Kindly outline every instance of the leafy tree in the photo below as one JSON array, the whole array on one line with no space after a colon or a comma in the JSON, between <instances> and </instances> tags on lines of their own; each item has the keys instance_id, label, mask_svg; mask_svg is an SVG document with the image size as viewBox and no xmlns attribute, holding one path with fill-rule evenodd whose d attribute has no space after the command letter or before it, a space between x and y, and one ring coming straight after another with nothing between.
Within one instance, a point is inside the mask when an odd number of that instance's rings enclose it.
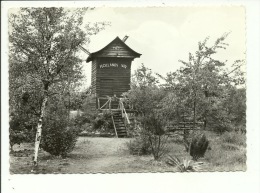
<instances>
[{"instance_id":1,"label":"leafy tree","mask_svg":"<svg viewBox=\"0 0 260 193\"><path fill-rule=\"evenodd\" d=\"M131 90L124 94L129 98L129 102L133 105L134 105L134 109L143 114L149 113L151 109L156 109L160 101L164 96L163 89L160 89L157 85L158 81L157 77L155 77L150 69L146 67L142 64L142 66L135 71L132 77L131 86Z\"/></svg>"},{"instance_id":2,"label":"leafy tree","mask_svg":"<svg viewBox=\"0 0 260 193\"><path fill-rule=\"evenodd\" d=\"M227 90L227 95L226 99L223 103L223 105L227 110L227 115L230 116L230 120L233 127L235 127L236 132L237 131L241 131L242 133L246 132L246 89L244 88L237 88L233 86Z\"/></svg>"},{"instance_id":3,"label":"leafy tree","mask_svg":"<svg viewBox=\"0 0 260 193\"><path fill-rule=\"evenodd\" d=\"M105 24L95 25L91 28L87 26L87 34L81 29L84 14L87 9L76 9L71 11L63 8L21 8L18 13L10 14L10 31L9 35L10 45L10 74L12 75L10 78L10 94L15 96L10 99L12 110L16 110L19 105L16 98L23 98L24 93L29 93L29 98L37 104L32 106L38 107L36 112L38 117L35 147L34 163L37 165L37 158L39 146L41 138L42 128L42 123L46 113L47 100L54 94L60 94L65 85L68 84L68 76L71 82L75 82L82 77L81 70L81 61L77 55L79 47L90 40L89 36L104 28Z\"/></svg>"},{"instance_id":4,"label":"leafy tree","mask_svg":"<svg viewBox=\"0 0 260 193\"><path fill-rule=\"evenodd\" d=\"M134 73L132 77L131 86L134 87L143 87L152 86L156 85L159 81L158 81L157 77L155 77L150 69L144 66L143 62L141 66L141 67L138 68Z\"/></svg>"},{"instance_id":5,"label":"leafy tree","mask_svg":"<svg viewBox=\"0 0 260 193\"><path fill-rule=\"evenodd\" d=\"M189 59L187 62L180 60L184 67L181 68L173 73L168 73L166 77L162 78L167 82L163 86L170 91L166 97L164 105L165 107L165 112L170 117L177 117L177 122L184 117L190 117L194 124L199 120L204 121L205 127L210 118L217 125L225 124L223 125L224 131L228 126L231 120L225 107L224 104L228 97L229 89L239 84L244 84L244 79L243 74L240 68L245 62L240 60L235 61L233 65L234 69L229 72L225 71L226 61L224 62L214 59L214 55L221 49L225 49L229 45L224 42L228 34L225 34L217 39L212 46L208 46L207 43L209 38L207 38L202 42L198 42L198 50L193 54L189 53ZM237 76L231 76L234 71ZM165 102L171 101L170 105ZM171 110L175 108L175 111Z\"/></svg>"}]
</instances>

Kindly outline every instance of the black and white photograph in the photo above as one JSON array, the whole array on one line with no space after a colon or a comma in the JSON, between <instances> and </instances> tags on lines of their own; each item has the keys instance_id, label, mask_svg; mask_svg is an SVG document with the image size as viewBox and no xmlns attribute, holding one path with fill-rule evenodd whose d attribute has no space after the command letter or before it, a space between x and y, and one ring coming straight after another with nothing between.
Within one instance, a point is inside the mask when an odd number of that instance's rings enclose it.
<instances>
[{"instance_id":1,"label":"black and white photograph","mask_svg":"<svg viewBox=\"0 0 260 193\"><path fill-rule=\"evenodd\" d=\"M247 136L250 129L248 125L248 91L246 6L241 5L205 6L117 6L95 6L91 4L84 6L67 6L60 3L55 6L51 5L31 6L12 6L7 9L8 24L7 49L8 64L5 64L8 72L8 128L1 128L8 131L8 142L9 166L6 166L11 176L19 175L78 174L90 175L95 174L162 173L179 174L196 173L205 174L213 172L246 173L248 169L248 147L251 146Z\"/></svg>"}]
</instances>

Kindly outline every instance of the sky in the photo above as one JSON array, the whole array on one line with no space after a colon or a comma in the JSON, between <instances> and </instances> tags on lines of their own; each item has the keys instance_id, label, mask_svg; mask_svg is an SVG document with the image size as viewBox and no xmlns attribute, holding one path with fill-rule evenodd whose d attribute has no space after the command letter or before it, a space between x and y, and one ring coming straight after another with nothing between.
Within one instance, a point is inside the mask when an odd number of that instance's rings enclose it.
<instances>
[{"instance_id":1,"label":"sky","mask_svg":"<svg viewBox=\"0 0 260 193\"><path fill-rule=\"evenodd\" d=\"M199 41L203 41L209 35L209 45L226 32L231 32L226 41L229 45L226 50L220 50L215 57L222 60L228 60L229 66L234 61L238 59L245 59L246 48L245 29L245 11L243 7L235 6L220 6L216 7L166 7L162 8L158 7L140 8L114 8L100 7L90 11L87 11L84 17L84 23L91 22L100 22L104 21L112 23L107 28L91 38L90 44L85 46L91 53L101 49L117 37L122 38L126 35L130 36L125 43L137 52L142 54L141 58L136 58L132 63L132 72L143 64L154 72L164 75L168 72L177 70L181 65L180 60L187 61L189 52L194 53L197 49ZM84 72L86 75L86 86L90 86L91 68L91 63L84 63ZM82 59L86 59L88 54L81 54Z\"/></svg>"}]
</instances>

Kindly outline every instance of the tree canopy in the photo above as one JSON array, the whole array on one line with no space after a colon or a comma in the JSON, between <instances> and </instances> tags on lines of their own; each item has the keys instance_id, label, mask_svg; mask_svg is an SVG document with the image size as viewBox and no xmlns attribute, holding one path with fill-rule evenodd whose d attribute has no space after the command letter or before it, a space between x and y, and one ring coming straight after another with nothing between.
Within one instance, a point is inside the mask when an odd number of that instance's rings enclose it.
<instances>
[{"instance_id":1,"label":"tree canopy","mask_svg":"<svg viewBox=\"0 0 260 193\"><path fill-rule=\"evenodd\" d=\"M154 76L151 70L142 65L133 75L132 89L128 93L131 101L139 111L143 111L149 114L155 112L161 114L164 118L168 120L168 123L172 122L177 123L183 121L187 121L194 122L194 127L196 122L204 122L204 126L222 132L230 129L233 127L245 122L245 91L244 84L245 82L244 73L241 69L245 63L243 60L235 60L231 69L227 70L227 61L222 61L215 59L214 55L221 49L227 49L228 45L225 41L229 34L226 33L219 38L210 46L208 42L209 38L207 38L203 41L198 43L198 49L194 54L189 53L188 61L179 60L183 66L174 72L169 72L165 77L158 74ZM158 78L163 79L164 83L159 84Z\"/></svg>"}]
</instances>

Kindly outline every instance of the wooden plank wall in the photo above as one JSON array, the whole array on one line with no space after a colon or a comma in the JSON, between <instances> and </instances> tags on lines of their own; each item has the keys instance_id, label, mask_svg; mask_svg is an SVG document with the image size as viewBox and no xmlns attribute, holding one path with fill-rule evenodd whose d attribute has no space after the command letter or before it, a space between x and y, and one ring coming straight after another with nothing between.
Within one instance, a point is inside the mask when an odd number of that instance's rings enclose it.
<instances>
[{"instance_id":1,"label":"wooden plank wall","mask_svg":"<svg viewBox=\"0 0 260 193\"><path fill-rule=\"evenodd\" d=\"M131 65L131 63L132 59L120 58L98 58L96 61L95 66L96 72L92 72L93 77L97 79L93 81L93 87L95 87L95 92L97 95L97 97L113 96L115 93L118 97L122 94L130 89Z\"/></svg>"}]
</instances>

